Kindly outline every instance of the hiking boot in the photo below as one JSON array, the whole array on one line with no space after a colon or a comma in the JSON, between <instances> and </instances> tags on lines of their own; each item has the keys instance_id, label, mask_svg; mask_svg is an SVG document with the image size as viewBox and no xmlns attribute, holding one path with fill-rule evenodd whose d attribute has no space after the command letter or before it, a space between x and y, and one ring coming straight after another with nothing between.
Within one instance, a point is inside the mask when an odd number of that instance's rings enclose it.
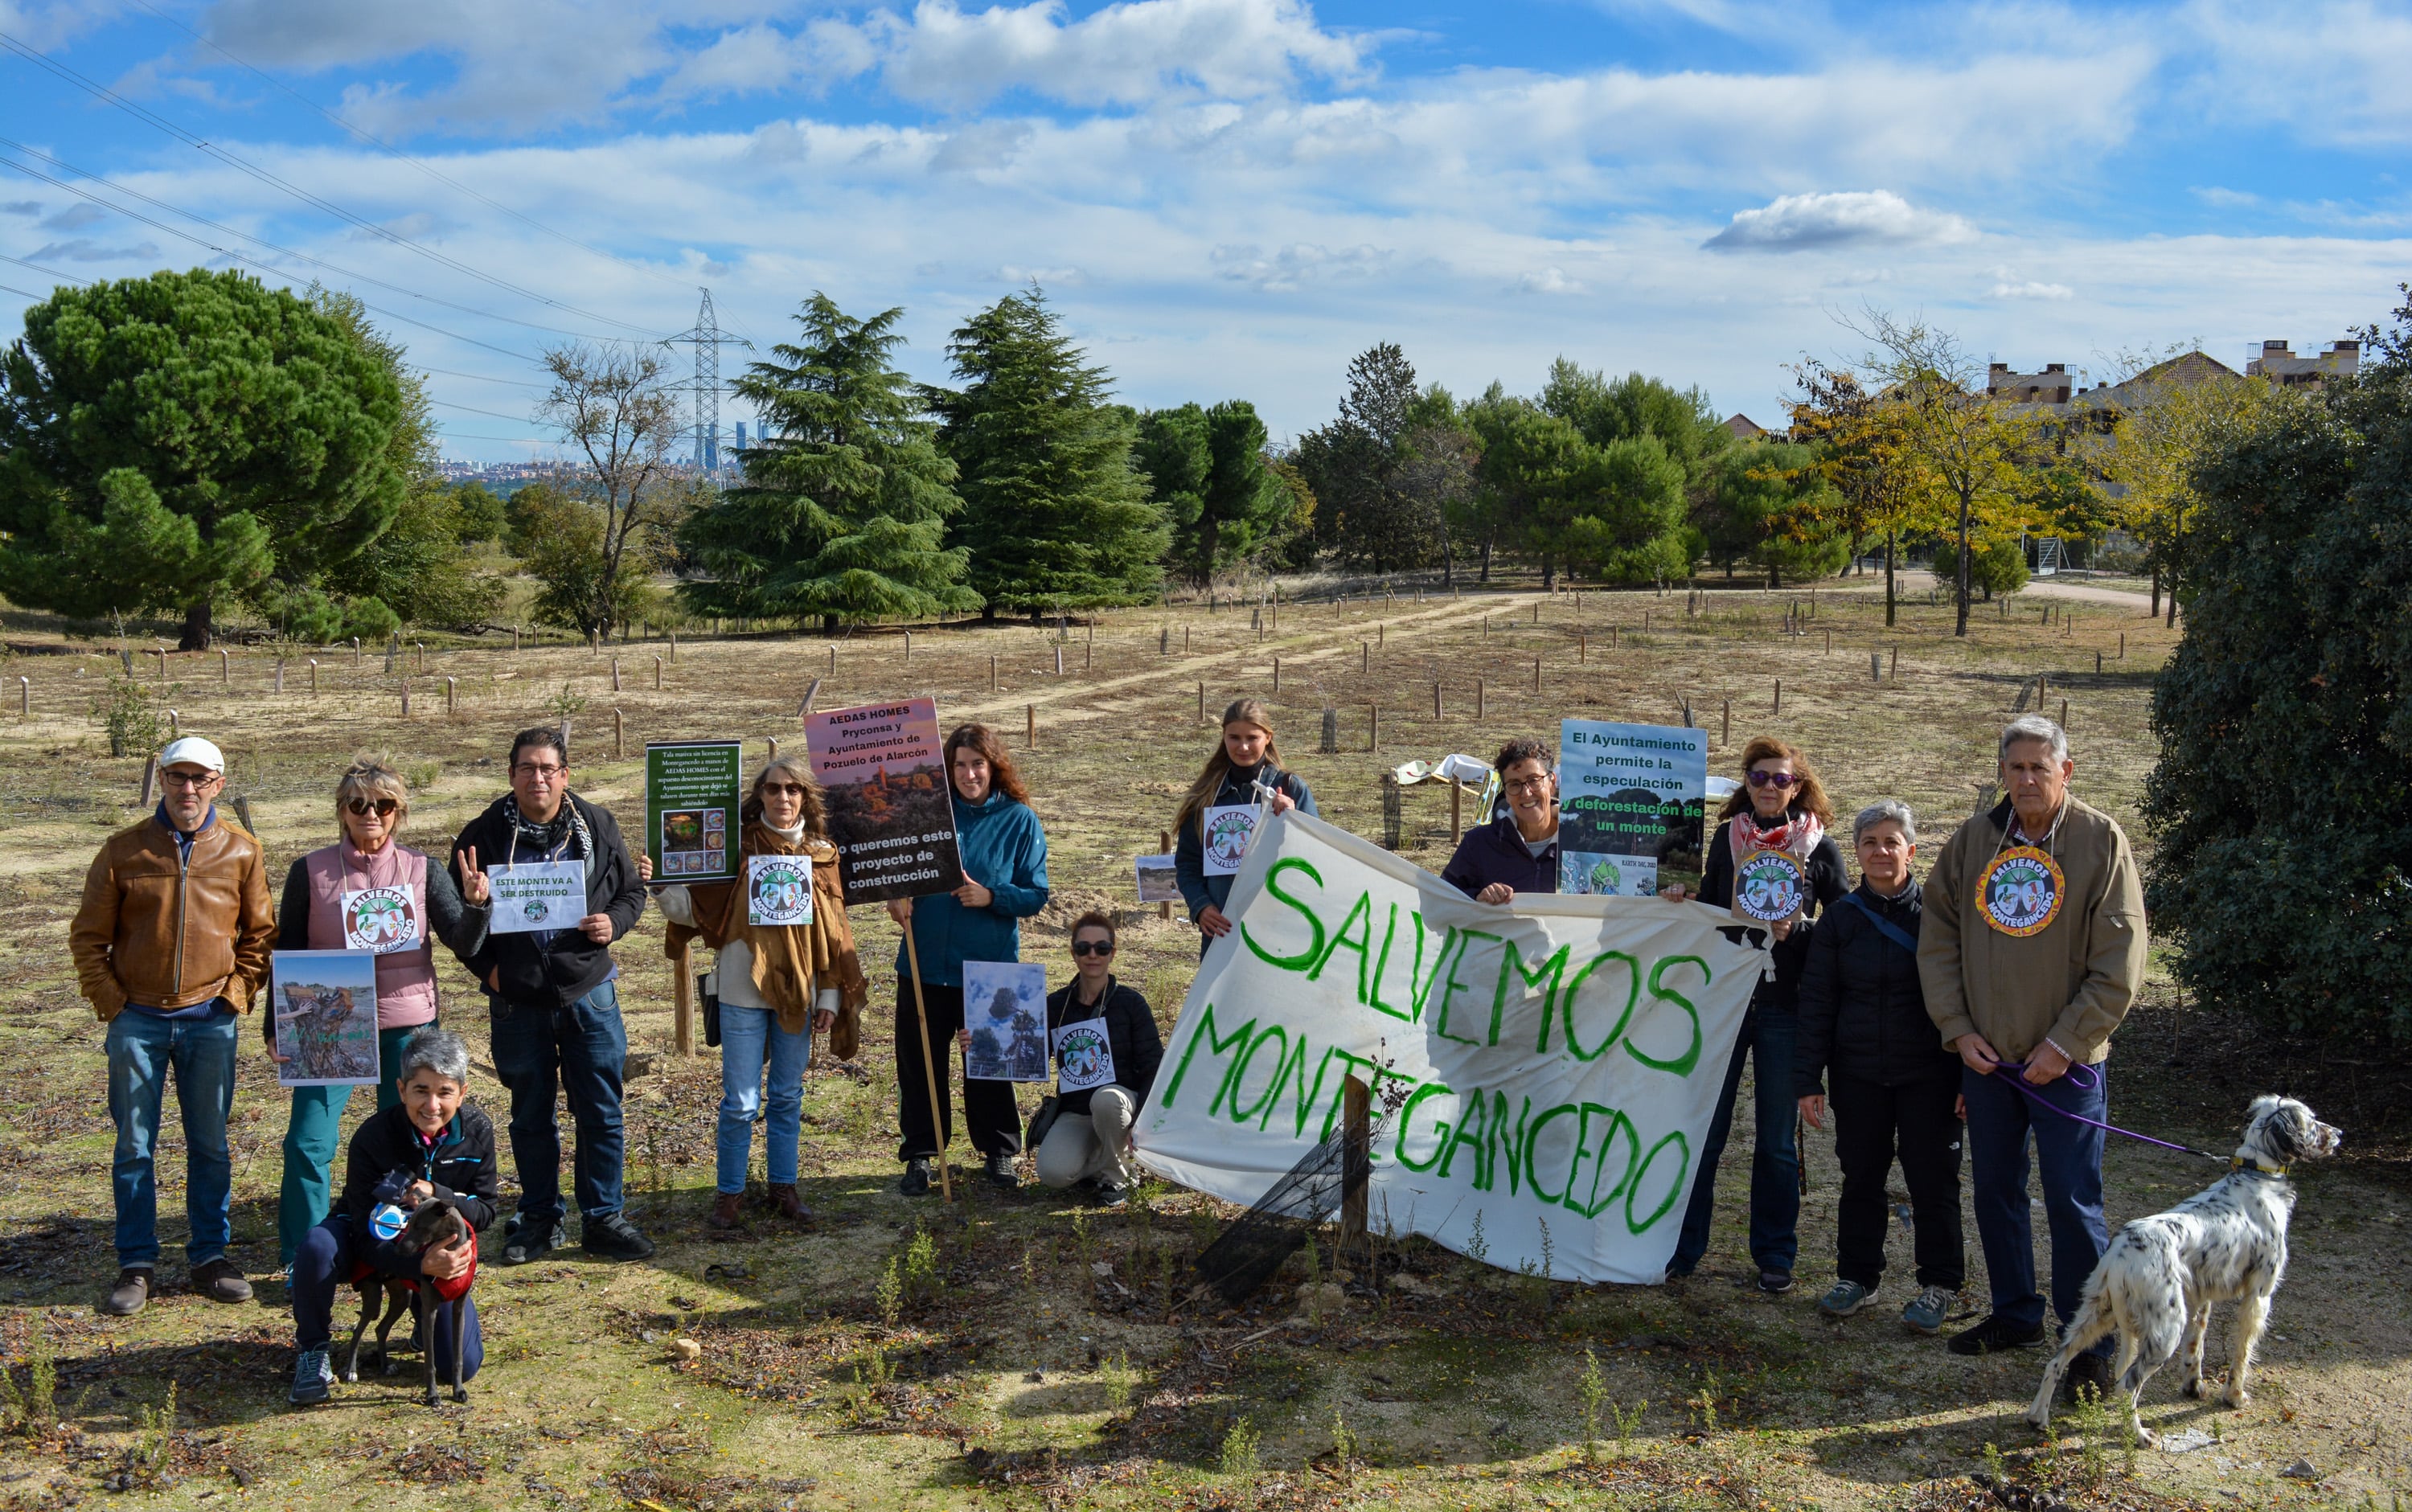
<instances>
[{"instance_id":1,"label":"hiking boot","mask_svg":"<svg viewBox=\"0 0 2412 1512\"><path fill-rule=\"evenodd\" d=\"M552 1251L566 1246L566 1235L562 1222L556 1218L532 1225L522 1218L514 1218L507 1227L506 1241L497 1263L506 1266L516 1266L544 1260Z\"/></svg>"},{"instance_id":2,"label":"hiking boot","mask_svg":"<svg viewBox=\"0 0 2412 1512\"><path fill-rule=\"evenodd\" d=\"M707 1226L717 1231L732 1231L743 1232L744 1228L741 1211L743 1198L742 1193L717 1193L706 1220Z\"/></svg>"},{"instance_id":3,"label":"hiking boot","mask_svg":"<svg viewBox=\"0 0 2412 1512\"><path fill-rule=\"evenodd\" d=\"M1761 1292L1772 1295L1780 1295L1789 1292L1795 1284L1790 1271L1761 1269L1758 1273L1757 1286Z\"/></svg>"},{"instance_id":4,"label":"hiking boot","mask_svg":"<svg viewBox=\"0 0 2412 1512\"><path fill-rule=\"evenodd\" d=\"M1841 1320L1854 1314L1875 1300L1876 1290L1849 1280L1840 1280L1817 1301L1816 1310L1822 1316Z\"/></svg>"},{"instance_id":5,"label":"hiking boot","mask_svg":"<svg viewBox=\"0 0 2412 1512\"><path fill-rule=\"evenodd\" d=\"M1934 1285L1926 1287L1907 1304L1902 1314L1902 1322L1912 1330L1931 1336L1938 1332L1957 1297L1956 1289Z\"/></svg>"},{"instance_id":6,"label":"hiking boot","mask_svg":"<svg viewBox=\"0 0 2412 1512\"><path fill-rule=\"evenodd\" d=\"M2083 1401L2083 1393L2090 1391L2097 1401L2108 1401L2112 1389L2111 1358L2103 1354L2088 1352L2081 1354L2071 1360L2061 1383L2060 1402L2075 1406Z\"/></svg>"},{"instance_id":7,"label":"hiking boot","mask_svg":"<svg viewBox=\"0 0 2412 1512\"><path fill-rule=\"evenodd\" d=\"M588 1255L615 1262L644 1260L654 1255L655 1247L620 1211L598 1217L588 1217L583 1220L581 1230L581 1245Z\"/></svg>"},{"instance_id":8,"label":"hiking boot","mask_svg":"<svg viewBox=\"0 0 2412 1512\"><path fill-rule=\"evenodd\" d=\"M139 1314L146 1304L154 1275L151 1268L123 1268L117 1281L97 1310L105 1315L130 1316Z\"/></svg>"},{"instance_id":9,"label":"hiking boot","mask_svg":"<svg viewBox=\"0 0 2412 1512\"><path fill-rule=\"evenodd\" d=\"M1949 1339L1946 1346L1952 1354L1969 1357L1989 1355L2017 1348L2030 1347L2042 1342L2043 1330L2040 1325L2021 1327L1994 1314Z\"/></svg>"},{"instance_id":10,"label":"hiking boot","mask_svg":"<svg viewBox=\"0 0 2412 1512\"><path fill-rule=\"evenodd\" d=\"M901 1194L908 1197L925 1196L933 1187L933 1176L931 1163L926 1157L917 1157L907 1162L899 1184Z\"/></svg>"},{"instance_id":11,"label":"hiking boot","mask_svg":"<svg viewBox=\"0 0 2412 1512\"><path fill-rule=\"evenodd\" d=\"M293 1405L305 1407L328 1402L334 1378L328 1347L323 1345L300 1351L288 1400Z\"/></svg>"},{"instance_id":12,"label":"hiking boot","mask_svg":"<svg viewBox=\"0 0 2412 1512\"><path fill-rule=\"evenodd\" d=\"M812 1219L811 1210L802 1203L794 1183L774 1183L768 1185L767 1203L779 1217L796 1223L809 1223Z\"/></svg>"},{"instance_id":13,"label":"hiking boot","mask_svg":"<svg viewBox=\"0 0 2412 1512\"><path fill-rule=\"evenodd\" d=\"M1016 1157L1008 1154L994 1154L987 1157L984 1164L986 1178L994 1184L1007 1190L1017 1191L1022 1186L1018 1173Z\"/></svg>"},{"instance_id":14,"label":"hiking boot","mask_svg":"<svg viewBox=\"0 0 2412 1512\"><path fill-rule=\"evenodd\" d=\"M220 1256L193 1269L190 1275L190 1284L193 1290L221 1303L239 1303L253 1299L253 1288L240 1270L226 1258Z\"/></svg>"}]
</instances>

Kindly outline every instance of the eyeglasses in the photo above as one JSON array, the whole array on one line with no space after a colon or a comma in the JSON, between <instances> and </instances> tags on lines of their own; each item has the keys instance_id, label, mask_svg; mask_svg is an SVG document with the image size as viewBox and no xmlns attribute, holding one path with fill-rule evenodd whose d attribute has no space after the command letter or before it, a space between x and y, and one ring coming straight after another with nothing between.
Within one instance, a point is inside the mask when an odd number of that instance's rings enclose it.
<instances>
[{"instance_id":1,"label":"eyeglasses","mask_svg":"<svg viewBox=\"0 0 2412 1512\"><path fill-rule=\"evenodd\" d=\"M170 771L162 771L160 774L162 785L199 790L221 780L221 774L216 772L190 773Z\"/></svg>"},{"instance_id":2,"label":"eyeglasses","mask_svg":"<svg viewBox=\"0 0 2412 1512\"><path fill-rule=\"evenodd\" d=\"M355 816L365 816L374 814L381 817L388 817L393 815L400 806L395 800L388 798L370 800L355 798L346 801L346 809Z\"/></svg>"},{"instance_id":3,"label":"eyeglasses","mask_svg":"<svg viewBox=\"0 0 2412 1512\"><path fill-rule=\"evenodd\" d=\"M1547 786L1551 779L1545 776L1508 781L1505 785L1506 790L1510 793L1519 793L1543 790Z\"/></svg>"},{"instance_id":4,"label":"eyeglasses","mask_svg":"<svg viewBox=\"0 0 2412 1512\"><path fill-rule=\"evenodd\" d=\"M1752 771L1747 773L1748 783L1754 786L1772 786L1782 789L1790 787L1800 781L1796 774L1789 772L1773 772Z\"/></svg>"},{"instance_id":5,"label":"eyeglasses","mask_svg":"<svg viewBox=\"0 0 2412 1512\"><path fill-rule=\"evenodd\" d=\"M803 786L788 784L764 783L759 791L766 796L775 795L802 798L807 790Z\"/></svg>"},{"instance_id":6,"label":"eyeglasses","mask_svg":"<svg viewBox=\"0 0 2412 1512\"><path fill-rule=\"evenodd\" d=\"M548 782L559 779L566 771L566 767L559 765L538 765L522 762L511 769L514 775L525 777L537 781Z\"/></svg>"},{"instance_id":7,"label":"eyeglasses","mask_svg":"<svg viewBox=\"0 0 2412 1512\"><path fill-rule=\"evenodd\" d=\"M1116 947L1110 942L1096 942L1080 941L1072 944L1071 950L1076 957L1097 956L1110 956Z\"/></svg>"}]
</instances>

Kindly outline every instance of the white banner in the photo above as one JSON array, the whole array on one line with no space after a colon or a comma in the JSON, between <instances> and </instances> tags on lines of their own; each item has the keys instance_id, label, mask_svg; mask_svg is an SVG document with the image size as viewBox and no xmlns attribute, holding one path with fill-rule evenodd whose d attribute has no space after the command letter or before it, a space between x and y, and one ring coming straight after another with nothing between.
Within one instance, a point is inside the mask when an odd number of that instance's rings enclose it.
<instances>
[{"instance_id":1,"label":"white banner","mask_svg":"<svg viewBox=\"0 0 2412 1512\"><path fill-rule=\"evenodd\" d=\"M1522 894L1510 905L1478 905L1430 873L1346 832L1294 811L1267 819L1224 908L1239 927L1212 945L1187 997L1134 1136L1140 1155L1167 1178L1233 1202L1252 1203L1340 1123L1342 1084L1353 1074L1374 1085L1375 1113L1398 1106L1374 1142L1369 1212L1374 1228L1425 1235L1459 1253L1568 1280L1654 1284L1663 1279L1742 1017L1768 957L1718 932L1736 927L1727 911L1662 900Z\"/></svg>"}]
</instances>

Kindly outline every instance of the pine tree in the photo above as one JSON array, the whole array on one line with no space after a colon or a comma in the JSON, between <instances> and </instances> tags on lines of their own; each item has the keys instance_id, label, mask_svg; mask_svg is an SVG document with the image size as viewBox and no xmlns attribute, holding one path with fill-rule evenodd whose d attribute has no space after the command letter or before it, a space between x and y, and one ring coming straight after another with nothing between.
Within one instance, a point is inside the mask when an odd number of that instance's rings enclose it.
<instances>
[{"instance_id":1,"label":"pine tree","mask_svg":"<svg viewBox=\"0 0 2412 1512\"><path fill-rule=\"evenodd\" d=\"M1183 579L1200 586L1234 565L1259 555L1286 534L1296 513L1295 492L1266 463L1267 431L1250 403L1234 399L1205 408L1194 404L1140 415L1136 460L1172 528L1169 565Z\"/></svg>"},{"instance_id":2,"label":"pine tree","mask_svg":"<svg viewBox=\"0 0 2412 1512\"><path fill-rule=\"evenodd\" d=\"M1414 369L1398 345L1384 342L1365 350L1350 362L1337 418L1302 437L1296 461L1319 503L1316 521L1319 541L1343 562L1380 572L1422 566L1441 557L1445 526L1437 502L1401 487L1400 470L1405 460L1405 437L1416 421L1419 394Z\"/></svg>"},{"instance_id":3,"label":"pine tree","mask_svg":"<svg viewBox=\"0 0 2412 1512\"><path fill-rule=\"evenodd\" d=\"M1088 366L1036 286L978 313L954 332L948 350L962 390L929 389L927 402L944 421L938 444L959 469L958 490L967 506L959 536L970 551L970 580L990 608L1030 611L1143 602L1158 592L1169 533L1163 509L1132 462L1136 426L1130 411L1109 404L1105 370Z\"/></svg>"},{"instance_id":4,"label":"pine tree","mask_svg":"<svg viewBox=\"0 0 2412 1512\"><path fill-rule=\"evenodd\" d=\"M679 541L712 580L681 586L692 609L715 616L821 617L826 626L883 616L922 617L979 608L980 596L963 585L968 552L945 544L946 522L963 511L954 465L936 449L935 428L905 374L890 367L901 308L861 320L846 315L823 293L816 292L796 317L804 340L774 348L773 360L754 364L734 387L764 417L765 441L742 454L747 482L687 518Z\"/></svg>"}]
</instances>

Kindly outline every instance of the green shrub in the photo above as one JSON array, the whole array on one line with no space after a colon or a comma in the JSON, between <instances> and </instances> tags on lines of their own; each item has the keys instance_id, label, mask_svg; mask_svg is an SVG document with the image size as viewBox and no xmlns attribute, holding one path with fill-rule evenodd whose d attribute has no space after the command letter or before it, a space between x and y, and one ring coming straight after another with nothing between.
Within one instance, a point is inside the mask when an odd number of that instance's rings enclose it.
<instances>
[{"instance_id":1,"label":"green shrub","mask_svg":"<svg viewBox=\"0 0 2412 1512\"><path fill-rule=\"evenodd\" d=\"M2016 540L2005 540L1978 548L1971 561L1970 590L1989 599L1995 595L2015 593L2026 586L2030 577L2022 548ZM1932 570L1938 583L1948 586L1956 583L1958 556L1956 540L1947 537L1936 548Z\"/></svg>"}]
</instances>

